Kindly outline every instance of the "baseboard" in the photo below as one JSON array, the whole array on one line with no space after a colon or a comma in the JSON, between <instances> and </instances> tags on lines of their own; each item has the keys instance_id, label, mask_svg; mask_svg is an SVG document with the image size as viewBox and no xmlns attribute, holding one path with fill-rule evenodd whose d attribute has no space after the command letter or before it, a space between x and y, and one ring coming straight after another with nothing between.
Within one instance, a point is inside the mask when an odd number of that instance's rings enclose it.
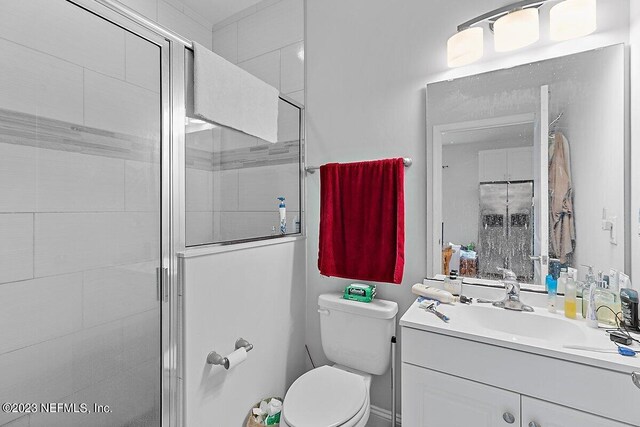
<instances>
[{"instance_id":1,"label":"baseboard","mask_svg":"<svg viewBox=\"0 0 640 427\"><path fill-rule=\"evenodd\" d=\"M370 410L370 416L366 427L389 427L391 424L391 411L371 405ZM401 415L396 413L396 426L401 426Z\"/></svg>"}]
</instances>

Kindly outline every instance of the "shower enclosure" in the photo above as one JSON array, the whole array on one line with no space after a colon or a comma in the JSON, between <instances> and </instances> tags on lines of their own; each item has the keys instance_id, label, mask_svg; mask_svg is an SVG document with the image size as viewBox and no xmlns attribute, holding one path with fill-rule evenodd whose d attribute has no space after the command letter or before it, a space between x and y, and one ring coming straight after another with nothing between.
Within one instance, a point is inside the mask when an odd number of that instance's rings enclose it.
<instances>
[{"instance_id":1,"label":"shower enclosure","mask_svg":"<svg viewBox=\"0 0 640 427\"><path fill-rule=\"evenodd\" d=\"M168 111L169 41L95 2L56 0L2 1L3 23L0 27L0 270L0 402L7 402L0 413L0 425L61 426L160 426L163 415L162 388L169 385L163 369L173 358L163 323L169 322L165 305L171 263L167 187L168 128L163 117Z\"/></svg>"}]
</instances>

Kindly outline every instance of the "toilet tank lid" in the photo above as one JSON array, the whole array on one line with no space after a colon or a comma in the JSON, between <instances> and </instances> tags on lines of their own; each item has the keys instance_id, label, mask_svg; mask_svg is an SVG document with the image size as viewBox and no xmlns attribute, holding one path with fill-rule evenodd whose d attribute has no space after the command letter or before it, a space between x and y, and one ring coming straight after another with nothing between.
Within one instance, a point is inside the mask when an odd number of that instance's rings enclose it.
<instances>
[{"instance_id":1,"label":"toilet tank lid","mask_svg":"<svg viewBox=\"0 0 640 427\"><path fill-rule=\"evenodd\" d=\"M334 293L323 294L318 297L318 305L322 308L332 309L336 310L373 318L386 319L391 319L398 313L398 306L396 302L378 299L375 299L369 303L347 300L343 298L342 294Z\"/></svg>"}]
</instances>

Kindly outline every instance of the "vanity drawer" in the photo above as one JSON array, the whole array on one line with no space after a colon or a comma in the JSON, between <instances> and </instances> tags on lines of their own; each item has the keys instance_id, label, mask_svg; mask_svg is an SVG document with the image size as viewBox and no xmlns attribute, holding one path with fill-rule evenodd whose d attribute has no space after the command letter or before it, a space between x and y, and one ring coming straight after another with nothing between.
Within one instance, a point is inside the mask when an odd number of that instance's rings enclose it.
<instances>
[{"instance_id":1,"label":"vanity drawer","mask_svg":"<svg viewBox=\"0 0 640 427\"><path fill-rule=\"evenodd\" d=\"M623 373L535 354L419 330L411 328L402 327L402 362L419 366L566 406L635 425L640 427L640 389L633 384L630 373Z\"/></svg>"}]
</instances>

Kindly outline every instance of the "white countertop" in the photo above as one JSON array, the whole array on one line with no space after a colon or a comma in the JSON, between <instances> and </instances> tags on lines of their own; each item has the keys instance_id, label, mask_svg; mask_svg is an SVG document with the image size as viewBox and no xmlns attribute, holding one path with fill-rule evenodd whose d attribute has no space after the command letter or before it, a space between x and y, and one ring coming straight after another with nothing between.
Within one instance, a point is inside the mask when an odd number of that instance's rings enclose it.
<instances>
[{"instance_id":1,"label":"white countertop","mask_svg":"<svg viewBox=\"0 0 640 427\"><path fill-rule=\"evenodd\" d=\"M526 352L625 373L640 371L640 356L628 357L613 353L603 353L564 348L563 345L579 345L600 348L616 349L615 345L609 338L603 327L597 329L589 328L579 314L576 320L566 318L561 310L554 314L548 312L546 308L535 307L535 313L516 312L494 307L488 304L479 304L474 300L474 304L468 305L458 303L454 305L442 304L438 306L438 310L450 318L449 322L445 323L433 314L419 308L417 301L405 312L400 321L401 326ZM640 345L635 343L629 346L640 353ZM492 328L492 324L499 324L500 330ZM519 334L528 329L529 336ZM640 335L632 334L633 338L640 339Z\"/></svg>"}]
</instances>

